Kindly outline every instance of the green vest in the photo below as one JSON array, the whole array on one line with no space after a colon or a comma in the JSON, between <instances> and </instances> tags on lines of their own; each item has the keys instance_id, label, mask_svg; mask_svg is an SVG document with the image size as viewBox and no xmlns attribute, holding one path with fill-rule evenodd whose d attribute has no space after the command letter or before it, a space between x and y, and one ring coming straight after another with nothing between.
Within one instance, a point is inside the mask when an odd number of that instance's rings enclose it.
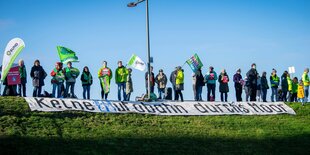
<instances>
[{"instance_id":1,"label":"green vest","mask_svg":"<svg viewBox=\"0 0 310 155\"><path fill-rule=\"evenodd\" d=\"M272 81L276 82L275 83L271 83L271 87L274 87L279 85L279 80L280 81L279 77L275 75L276 76L270 76L272 77ZM278 84L274 84L277 83L278 83Z\"/></svg>"},{"instance_id":2,"label":"green vest","mask_svg":"<svg viewBox=\"0 0 310 155\"><path fill-rule=\"evenodd\" d=\"M20 66L19 68L20 78L26 78L27 74L26 73L26 67L24 66Z\"/></svg>"}]
</instances>

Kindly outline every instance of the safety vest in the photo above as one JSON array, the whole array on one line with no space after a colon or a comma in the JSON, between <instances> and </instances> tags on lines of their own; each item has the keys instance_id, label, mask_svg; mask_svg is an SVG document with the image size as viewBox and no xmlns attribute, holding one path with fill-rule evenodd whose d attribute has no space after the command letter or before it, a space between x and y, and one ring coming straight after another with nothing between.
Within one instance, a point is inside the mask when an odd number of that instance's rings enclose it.
<instances>
[{"instance_id":1,"label":"safety vest","mask_svg":"<svg viewBox=\"0 0 310 155\"><path fill-rule=\"evenodd\" d=\"M302 85L298 85L298 88L297 97L301 99L305 97L304 92L304 87Z\"/></svg>"},{"instance_id":2,"label":"safety vest","mask_svg":"<svg viewBox=\"0 0 310 155\"><path fill-rule=\"evenodd\" d=\"M274 76L270 76L272 77L271 81L272 79L273 83L271 83L271 87L277 87L279 85L279 81L280 81L278 76L276 75ZM278 84L275 84L276 83Z\"/></svg>"},{"instance_id":3,"label":"safety vest","mask_svg":"<svg viewBox=\"0 0 310 155\"><path fill-rule=\"evenodd\" d=\"M304 86L309 86L309 77L307 73L305 71L302 76L302 78Z\"/></svg>"}]
</instances>

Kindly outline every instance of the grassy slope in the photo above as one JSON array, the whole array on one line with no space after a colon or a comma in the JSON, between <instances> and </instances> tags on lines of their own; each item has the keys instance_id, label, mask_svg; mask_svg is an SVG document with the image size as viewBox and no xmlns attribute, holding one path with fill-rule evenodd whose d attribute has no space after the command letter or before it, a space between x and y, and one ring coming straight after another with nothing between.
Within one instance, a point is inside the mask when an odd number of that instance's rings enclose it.
<instances>
[{"instance_id":1,"label":"grassy slope","mask_svg":"<svg viewBox=\"0 0 310 155\"><path fill-rule=\"evenodd\" d=\"M170 154L238 154L242 153L251 154L263 154L267 153L278 154L305 154L310 152L310 106L301 106L295 103L289 104L296 112L297 116L289 115L259 116L168 116L160 116L133 114L113 114L74 112L59 112L55 113L35 112L30 112L26 103L23 98L0 97L0 154L71 154L75 153L82 154L123 154L127 153Z\"/></svg>"}]
</instances>

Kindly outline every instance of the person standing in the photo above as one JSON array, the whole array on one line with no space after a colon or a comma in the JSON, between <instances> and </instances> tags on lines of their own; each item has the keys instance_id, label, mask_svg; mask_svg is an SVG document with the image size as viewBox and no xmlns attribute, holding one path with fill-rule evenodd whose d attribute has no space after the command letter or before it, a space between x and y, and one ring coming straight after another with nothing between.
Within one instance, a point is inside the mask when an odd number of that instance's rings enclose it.
<instances>
[{"instance_id":1,"label":"person standing","mask_svg":"<svg viewBox=\"0 0 310 155\"><path fill-rule=\"evenodd\" d=\"M133 84L131 76L132 70L131 68L126 69L128 70L128 74L126 82L126 99L124 100L129 101L130 101L130 97L132 92L133 92Z\"/></svg>"},{"instance_id":2,"label":"person standing","mask_svg":"<svg viewBox=\"0 0 310 155\"><path fill-rule=\"evenodd\" d=\"M254 62L251 66L251 68L247 73L247 75L246 73L248 79L247 79L250 98L250 101L256 101L257 85L257 76L258 74L256 69L256 65Z\"/></svg>"},{"instance_id":3,"label":"person standing","mask_svg":"<svg viewBox=\"0 0 310 155\"><path fill-rule=\"evenodd\" d=\"M282 101L286 102L287 100L288 85L288 72L286 71L285 70L281 77L281 85L282 93L281 95Z\"/></svg>"},{"instance_id":4,"label":"person standing","mask_svg":"<svg viewBox=\"0 0 310 155\"><path fill-rule=\"evenodd\" d=\"M194 88L196 93L194 93L195 95L195 101L202 101L202 89L204 85L204 78L202 74L201 68L200 68L196 71L195 76L195 82L194 86L195 86Z\"/></svg>"},{"instance_id":5,"label":"person standing","mask_svg":"<svg viewBox=\"0 0 310 155\"><path fill-rule=\"evenodd\" d=\"M243 81L241 73L241 69L238 69L236 73L233 78L235 90L236 92L236 98L237 102L242 102L242 89L244 81Z\"/></svg>"},{"instance_id":6,"label":"person standing","mask_svg":"<svg viewBox=\"0 0 310 155\"><path fill-rule=\"evenodd\" d=\"M224 68L221 72L220 76L219 74L218 82L220 83L219 86L219 90L221 94L221 101L223 102L227 102L227 100L229 89L228 85L229 79L228 74L227 74L225 69Z\"/></svg>"},{"instance_id":7,"label":"person standing","mask_svg":"<svg viewBox=\"0 0 310 155\"><path fill-rule=\"evenodd\" d=\"M167 83L167 76L164 74L163 69L160 69L158 74L156 76L155 80L157 84L158 88L158 92L159 98L157 99L162 99L162 96L164 100L165 96L165 91Z\"/></svg>"},{"instance_id":8,"label":"person standing","mask_svg":"<svg viewBox=\"0 0 310 155\"><path fill-rule=\"evenodd\" d=\"M174 100L176 100L176 79L177 71L177 67L175 67L175 70L171 72L170 77L170 82L171 82L174 94Z\"/></svg>"},{"instance_id":9,"label":"person standing","mask_svg":"<svg viewBox=\"0 0 310 155\"><path fill-rule=\"evenodd\" d=\"M88 67L86 65L83 69L83 71L81 75L81 79L83 90L83 99L90 99L90 86L92 85L93 81L93 79Z\"/></svg>"},{"instance_id":10,"label":"person standing","mask_svg":"<svg viewBox=\"0 0 310 155\"><path fill-rule=\"evenodd\" d=\"M300 80L298 86L298 90L297 95L298 101L302 103L303 106L305 102L305 95L304 84L303 80Z\"/></svg>"},{"instance_id":11,"label":"person standing","mask_svg":"<svg viewBox=\"0 0 310 155\"><path fill-rule=\"evenodd\" d=\"M66 81L66 85L64 98L65 98L69 97L68 92L69 94L69 87L70 89L71 97L74 98L76 97L74 91L75 84L76 82L76 78L79 76L80 72L76 67L75 69L72 65L72 62L69 61L67 64L67 67L64 68L64 72Z\"/></svg>"},{"instance_id":12,"label":"person standing","mask_svg":"<svg viewBox=\"0 0 310 155\"><path fill-rule=\"evenodd\" d=\"M18 92L19 96L27 97L26 96L26 91L27 75L26 68L24 64L24 60L20 59L19 62L19 73L21 82L22 83L18 84Z\"/></svg>"},{"instance_id":13,"label":"person standing","mask_svg":"<svg viewBox=\"0 0 310 155\"><path fill-rule=\"evenodd\" d=\"M155 79L155 77L153 71L153 66L151 66L150 69L151 74L150 75L150 89L151 93L154 93ZM149 76L147 71L145 74L145 82L146 90L146 94L148 94L148 78Z\"/></svg>"},{"instance_id":14,"label":"person standing","mask_svg":"<svg viewBox=\"0 0 310 155\"><path fill-rule=\"evenodd\" d=\"M297 102L297 98L298 86L298 78L296 77L294 77L293 81L292 81L290 93L291 94L290 98L290 102Z\"/></svg>"},{"instance_id":15,"label":"person standing","mask_svg":"<svg viewBox=\"0 0 310 155\"><path fill-rule=\"evenodd\" d=\"M103 66L99 69L98 73L98 77L100 82L101 90L101 99L103 100L107 100L109 92L110 92L110 84L112 77L112 72L110 68L108 67L107 66L107 61L103 61Z\"/></svg>"},{"instance_id":16,"label":"person standing","mask_svg":"<svg viewBox=\"0 0 310 155\"><path fill-rule=\"evenodd\" d=\"M257 81L257 88L256 97L257 95L256 99L257 98L256 100L259 102L261 102L261 78L258 72L257 76L258 74Z\"/></svg>"},{"instance_id":17,"label":"person standing","mask_svg":"<svg viewBox=\"0 0 310 155\"><path fill-rule=\"evenodd\" d=\"M309 78L308 74L309 72L309 68L306 68L304 71L303 76L302 74L302 79L304 87L304 88L305 94L304 92L305 96L305 102L308 102L309 90Z\"/></svg>"},{"instance_id":18,"label":"person standing","mask_svg":"<svg viewBox=\"0 0 310 155\"><path fill-rule=\"evenodd\" d=\"M181 67L180 65L177 69L176 82L176 99L174 100L178 100L180 95L181 101L181 102L185 101L183 100L183 96L182 92L184 89L184 73L182 68Z\"/></svg>"},{"instance_id":19,"label":"person standing","mask_svg":"<svg viewBox=\"0 0 310 155\"><path fill-rule=\"evenodd\" d=\"M127 69L123 66L122 61L118 61L118 67L115 72L115 81L118 87L118 100L121 101L121 90L123 93L123 100L127 99L126 98L126 82L128 73Z\"/></svg>"},{"instance_id":20,"label":"person standing","mask_svg":"<svg viewBox=\"0 0 310 155\"><path fill-rule=\"evenodd\" d=\"M45 71L41 65L40 67L40 62L39 60L35 60L34 63L34 65L31 70L30 75L31 76L34 89L33 90L33 97L39 97L41 96L42 86L44 86L44 79L45 79L47 75Z\"/></svg>"},{"instance_id":21,"label":"person standing","mask_svg":"<svg viewBox=\"0 0 310 155\"><path fill-rule=\"evenodd\" d=\"M266 75L268 74L265 72L262 73L261 82L261 94L263 102L267 102L266 98L267 96L267 91L269 88L269 87Z\"/></svg>"},{"instance_id":22,"label":"person standing","mask_svg":"<svg viewBox=\"0 0 310 155\"><path fill-rule=\"evenodd\" d=\"M211 101L212 98L212 101L215 101L215 91L216 87L217 75L212 66L209 67L209 72L205 75L204 80L206 84L207 82L207 100L210 101ZM211 95L212 92L212 97Z\"/></svg>"},{"instance_id":23,"label":"person standing","mask_svg":"<svg viewBox=\"0 0 310 155\"><path fill-rule=\"evenodd\" d=\"M280 80L276 73L278 72L274 69L272 71L272 75L270 77L271 88L272 90L271 101L274 102L275 100L278 101L278 90L277 92Z\"/></svg>"},{"instance_id":24,"label":"person standing","mask_svg":"<svg viewBox=\"0 0 310 155\"><path fill-rule=\"evenodd\" d=\"M57 62L55 65L55 67L50 74L52 76L51 83L53 87L52 90L52 97L56 97L56 88L57 90L57 98L60 98L61 97L62 87L65 80L65 76L63 70L62 71L63 64L61 62Z\"/></svg>"}]
</instances>

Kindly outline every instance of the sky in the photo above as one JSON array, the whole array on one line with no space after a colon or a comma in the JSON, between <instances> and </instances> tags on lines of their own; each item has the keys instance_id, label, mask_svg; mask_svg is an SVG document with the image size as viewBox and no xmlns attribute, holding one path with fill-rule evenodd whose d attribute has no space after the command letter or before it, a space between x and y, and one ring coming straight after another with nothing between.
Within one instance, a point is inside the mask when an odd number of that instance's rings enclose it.
<instances>
[{"instance_id":1,"label":"sky","mask_svg":"<svg viewBox=\"0 0 310 155\"><path fill-rule=\"evenodd\" d=\"M279 76L292 65L296 68L296 72L293 76L300 78L305 68L310 66L309 60L310 44L310 0L197 0L193 1L183 0L149 0L150 26L150 39L151 55L154 59L154 71L156 75L159 69L163 69L168 77L176 66L182 66L186 60L197 52L204 65L203 74L207 72L208 66L213 66L218 74L222 69L226 69L231 80L230 84L229 101L235 101L235 93L232 78L238 68L241 68L243 77L250 68L250 65L255 61L259 73L266 71L269 77L273 67L277 69ZM63 0L59 1L53 0L0 0L0 50L4 51L7 44L12 38L21 37L27 45L17 59L24 59L28 72L27 95L31 96L33 90L29 74L35 59L39 59L43 67L49 75L59 58L57 54L56 46L61 45L69 48L76 52L80 62L72 65L82 70L83 66L88 66L94 78L94 82L91 88L91 98L100 99L100 87L97 72L105 59L109 66L114 72L117 67L117 61L121 60L126 64L133 53L147 61L145 2L131 9L126 6L132 0ZM133 70L134 91L132 95L131 100L145 92L144 72ZM185 85L184 96L185 100L193 100L192 79L192 72L188 65L184 65ZM117 100L117 87L113 77L109 99ZM75 88L76 95L82 99L82 86L78 78ZM50 75L45 81L44 90L51 92ZM207 93L206 87L203 87L203 99L206 99ZM219 100L218 84L216 100ZM267 92L269 97L271 92Z\"/></svg>"}]
</instances>

